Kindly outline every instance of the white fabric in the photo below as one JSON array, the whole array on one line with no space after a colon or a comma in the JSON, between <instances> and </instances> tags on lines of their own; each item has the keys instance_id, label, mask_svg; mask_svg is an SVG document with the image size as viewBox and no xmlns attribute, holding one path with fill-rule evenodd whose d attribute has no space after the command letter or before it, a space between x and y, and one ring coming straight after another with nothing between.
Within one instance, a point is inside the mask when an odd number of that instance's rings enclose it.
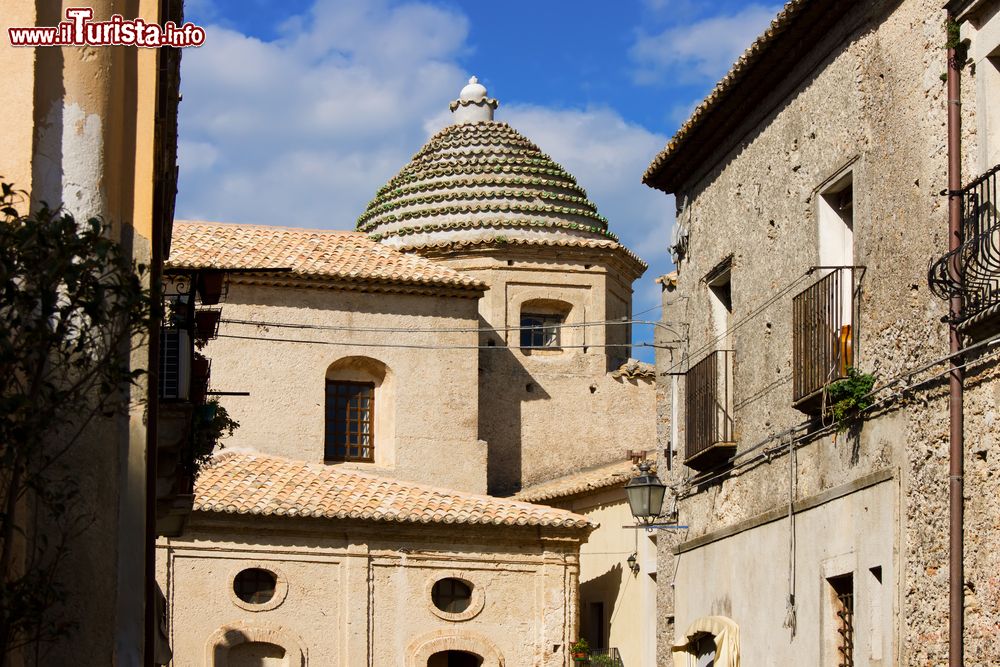
<instances>
[{"instance_id":1,"label":"white fabric","mask_svg":"<svg viewBox=\"0 0 1000 667\"><path fill-rule=\"evenodd\" d=\"M713 667L740 667L739 638L739 626L730 619L720 616L706 616L698 619L691 624L685 632L682 639L672 647L674 667L696 667L698 663L694 650L693 640L704 634L709 634L713 636L716 649L716 653Z\"/></svg>"}]
</instances>

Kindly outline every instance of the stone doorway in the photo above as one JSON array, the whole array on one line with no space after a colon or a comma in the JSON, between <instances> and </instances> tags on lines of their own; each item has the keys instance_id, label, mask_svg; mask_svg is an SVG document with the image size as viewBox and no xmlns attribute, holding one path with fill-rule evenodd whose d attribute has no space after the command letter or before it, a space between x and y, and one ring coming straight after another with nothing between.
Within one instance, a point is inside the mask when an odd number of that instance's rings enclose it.
<instances>
[{"instance_id":1,"label":"stone doorway","mask_svg":"<svg viewBox=\"0 0 1000 667\"><path fill-rule=\"evenodd\" d=\"M434 654L428 658L427 667L480 667L483 663L483 658L473 653L462 651L448 650L450 651L441 651Z\"/></svg>"}]
</instances>

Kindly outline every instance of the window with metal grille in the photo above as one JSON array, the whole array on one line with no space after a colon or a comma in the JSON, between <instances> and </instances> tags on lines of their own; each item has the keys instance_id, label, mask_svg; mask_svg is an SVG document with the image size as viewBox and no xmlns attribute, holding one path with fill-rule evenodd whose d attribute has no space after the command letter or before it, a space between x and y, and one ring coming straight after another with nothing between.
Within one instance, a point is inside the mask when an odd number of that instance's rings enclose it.
<instances>
[{"instance_id":1,"label":"window with metal grille","mask_svg":"<svg viewBox=\"0 0 1000 667\"><path fill-rule=\"evenodd\" d=\"M263 604L271 600L274 596L277 583L277 574L262 568L248 568L238 573L233 582L233 589L237 596L244 602L252 604Z\"/></svg>"},{"instance_id":2,"label":"window with metal grille","mask_svg":"<svg viewBox=\"0 0 1000 667\"><path fill-rule=\"evenodd\" d=\"M325 461L349 461L374 462L374 383L333 380L326 380L326 416Z\"/></svg>"},{"instance_id":3,"label":"window with metal grille","mask_svg":"<svg viewBox=\"0 0 1000 667\"><path fill-rule=\"evenodd\" d=\"M837 634L835 638L837 652L836 657L838 667L854 667L854 590L852 573L828 579L834 598L834 626Z\"/></svg>"},{"instance_id":4,"label":"window with metal grille","mask_svg":"<svg viewBox=\"0 0 1000 667\"><path fill-rule=\"evenodd\" d=\"M442 611L452 613L462 613L471 605L472 590L471 585L459 579L453 578L446 578L435 582L432 591L432 599L436 607Z\"/></svg>"},{"instance_id":5,"label":"window with metal grille","mask_svg":"<svg viewBox=\"0 0 1000 667\"><path fill-rule=\"evenodd\" d=\"M564 321L564 316L556 314L521 314L521 348L550 348L559 347L561 338L560 333L561 326Z\"/></svg>"}]
</instances>

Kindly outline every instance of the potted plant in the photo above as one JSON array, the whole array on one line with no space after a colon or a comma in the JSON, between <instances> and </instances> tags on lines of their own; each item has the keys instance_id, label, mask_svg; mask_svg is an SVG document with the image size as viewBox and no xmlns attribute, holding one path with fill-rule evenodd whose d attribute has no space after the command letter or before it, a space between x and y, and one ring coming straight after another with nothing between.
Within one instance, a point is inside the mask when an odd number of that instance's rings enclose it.
<instances>
[{"instance_id":1,"label":"potted plant","mask_svg":"<svg viewBox=\"0 0 1000 667\"><path fill-rule=\"evenodd\" d=\"M224 289L226 273L218 271L206 271L200 273L198 280L197 289L203 305L215 305L219 303Z\"/></svg>"},{"instance_id":2,"label":"potted plant","mask_svg":"<svg viewBox=\"0 0 1000 667\"><path fill-rule=\"evenodd\" d=\"M221 311L216 309L204 309L195 311L195 337L202 342L216 337L221 316Z\"/></svg>"},{"instance_id":3,"label":"potted plant","mask_svg":"<svg viewBox=\"0 0 1000 667\"><path fill-rule=\"evenodd\" d=\"M589 644L585 638L580 638L569 646L571 656L575 662L589 662L590 647Z\"/></svg>"}]
</instances>

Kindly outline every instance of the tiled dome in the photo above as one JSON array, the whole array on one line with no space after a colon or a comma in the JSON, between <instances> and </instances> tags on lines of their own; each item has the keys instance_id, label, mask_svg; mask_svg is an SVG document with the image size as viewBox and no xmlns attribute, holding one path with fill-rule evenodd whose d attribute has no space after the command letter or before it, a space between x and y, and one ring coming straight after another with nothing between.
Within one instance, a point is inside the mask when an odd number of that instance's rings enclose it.
<instances>
[{"instance_id":1,"label":"tiled dome","mask_svg":"<svg viewBox=\"0 0 1000 667\"><path fill-rule=\"evenodd\" d=\"M395 247L489 240L617 239L607 231L607 223L574 178L537 146L506 123L491 120L497 101L487 98L485 89L473 79L451 106L456 122L434 135L396 176L378 191L357 222L357 229Z\"/></svg>"}]
</instances>

